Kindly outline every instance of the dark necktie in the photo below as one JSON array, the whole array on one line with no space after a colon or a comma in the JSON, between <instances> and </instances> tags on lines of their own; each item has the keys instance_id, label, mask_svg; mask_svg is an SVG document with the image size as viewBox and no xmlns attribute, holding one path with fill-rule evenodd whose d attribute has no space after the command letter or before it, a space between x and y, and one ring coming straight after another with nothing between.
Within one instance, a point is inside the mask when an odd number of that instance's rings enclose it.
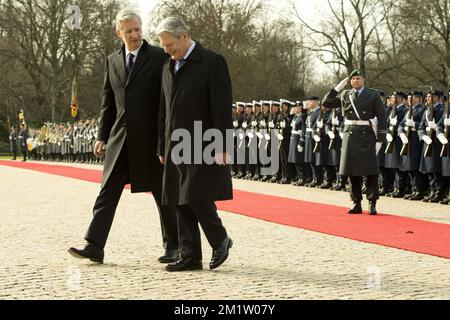
<instances>
[{"instance_id":1,"label":"dark necktie","mask_svg":"<svg viewBox=\"0 0 450 320\"><path fill-rule=\"evenodd\" d=\"M359 94L359 92L357 89L355 92L355 99L358 98Z\"/></svg>"},{"instance_id":2,"label":"dark necktie","mask_svg":"<svg viewBox=\"0 0 450 320\"><path fill-rule=\"evenodd\" d=\"M135 56L131 53L129 53L128 62L126 67L127 73L128 76L131 72L134 64L134 60L133 60Z\"/></svg>"}]
</instances>

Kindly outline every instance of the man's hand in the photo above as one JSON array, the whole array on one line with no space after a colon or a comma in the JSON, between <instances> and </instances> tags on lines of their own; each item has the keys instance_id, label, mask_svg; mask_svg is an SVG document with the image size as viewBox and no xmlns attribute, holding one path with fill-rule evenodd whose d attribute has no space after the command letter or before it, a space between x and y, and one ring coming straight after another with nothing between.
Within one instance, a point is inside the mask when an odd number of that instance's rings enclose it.
<instances>
[{"instance_id":1,"label":"man's hand","mask_svg":"<svg viewBox=\"0 0 450 320\"><path fill-rule=\"evenodd\" d=\"M159 156L159 159L162 165L163 164L164 165L165 164L165 160L164 156Z\"/></svg>"},{"instance_id":2,"label":"man's hand","mask_svg":"<svg viewBox=\"0 0 450 320\"><path fill-rule=\"evenodd\" d=\"M348 76L347 78L346 78L339 83L334 89L338 92L340 92L344 89L347 84L349 80Z\"/></svg>"},{"instance_id":3,"label":"man's hand","mask_svg":"<svg viewBox=\"0 0 450 320\"><path fill-rule=\"evenodd\" d=\"M103 141L99 140L101 141L96 141L93 152L96 157L98 157L102 156L105 152L106 146L105 141Z\"/></svg>"},{"instance_id":4,"label":"man's hand","mask_svg":"<svg viewBox=\"0 0 450 320\"><path fill-rule=\"evenodd\" d=\"M228 165L231 159L230 155L227 153L217 153L215 156L215 161L217 165L223 166Z\"/></svg>"}]
</instances>

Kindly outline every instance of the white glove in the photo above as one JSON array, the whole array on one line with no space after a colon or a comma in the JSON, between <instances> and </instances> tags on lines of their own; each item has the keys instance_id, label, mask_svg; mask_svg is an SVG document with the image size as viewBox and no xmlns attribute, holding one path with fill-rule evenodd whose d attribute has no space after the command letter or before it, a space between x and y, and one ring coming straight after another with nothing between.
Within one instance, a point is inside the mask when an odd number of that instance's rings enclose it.
<instances>
[{"instance_id":1,"label":"white glove","mask_svg":"<svg viewBox=\"0 0 450 320\"><path fill-rule=\"evenodd\" d=\"M422 140L428 145L430 145L432 142L432 140L429 136L425 135L422 137Z\"/></svg>"},{"instance_id":2,"label":"white glove","mask_svg":"<svg viewBox=\"0 0 450 320\"><path fill-rule=\"evenodd\" d=\"M285 121L281 121L283 122L280 122L280 126L281 128L285 128L286 126L286 125Z\"/></svg>"},{"instance_id":3,"label":"white glove","mask_svg":"<svg viewBox=\"0 0 450 320\"><path fill-rule=\"evenodd\" d=\"M406 125L410 127L415 127L415 121L414 123L413 119L406 119Z\"/></svg>"},{"instance_id":4,"label":"white glove","mask_svg":"<svg viewBox=\"0 0 450 320\"><path fill-rule=\"evenodd\" d=\"M242 126L244 129L247 128L247 122L245 122L247 121L243 122Z\"/></svg>"},{"instance_id":5,"label":"white glove","mask_svg":"<svg viewBox=\"0 0 450 320\"><path fill-rule=\"evenodd\" d=\"M266 124L265 120L261 120L260 123L261 126L264 127L266 126Z\"/></svg>"},{"instance_id":6,"label":"white glove","mask_svg":"<svg viewBox=\"0 0 450 320\"><path fill-rule=\"evenodd\" d=\"M259 132L257 133L256 134L259 139L261 139L263 138L263 134Z\"/></svg>"},{"instance_id":7,"label":"white glove","mask_svg":"<svg viewBox=\"0 0 450 320\"><path fill-rule=\"evenodd\" d=\"M270 121L268 126L270 127L268 128L274 128L274 124L273 121Z\"/></svg>"},{"instance_id":8,"label":"white glove","mask_svg":"<svg viewBox=\"0 0 450 320\"><path fill-rule=\"evenodd\" d=\"M342 132L340 132L339 135L341 139L342 140L344 136L344 133Z\"/></svg>"},{"instance_id":9,"label":"white glove","mask_svg":"<svg viewBox=\"0 0 450 320\"><path fill-rule=\"evenodd\" d=\"M441 144L445 145L448 144L448 140L445 136L445 135L441 133L441 134L438 135L438 138L441 143Z\"/></svg>"},{"instance_id":10,"label":"white glove","mask_svg":"<svg viewBox=\"0 0 450 320\"><path fill-rule=\"evenodd\" d=\"M245 134L241 133L240 132L239 137L241 140L244 139L244 135Z\"/></svg>"},{"instance_id":11,"label":"white glove","mask_svg":"<svg viewBox=\"0 0 450 320\"><path fill-rule=\"evenodd\" d=\"M408 144L409 141L405 133L401 133L400 136L401 140L403 144Z\"/></svg>"},{"instance_id":12,"label":"white glove","mask_svg":"<svg viewBox=\"0 0 450 320\"><path fill-rule=\"evenodd\" d=\"M246 135L251 139L253 139L254 138L254 134L251 132L250 132Z\"/></svg>"},{"instance_id":13,"label":"white glove","mask_svg":"<svg viewBox=\"0 0 450 320\"><path fill-rule=\"evenodd\" d=\"M450 126L450 118L446 118L444 121L444 125L446 126Z\"/></svg>"},{"instance_id":14,"label":"white glove","mask_svg":"<svg viewBox=\"0 0 450 320\"><path fill-rule=\"evenodd\" d=\"M257 127L257 121L252 121L251 124L251 126L255 127L256 125Z\"/></svg>"},{"instance_id":15,"label":"white glove","mask_svg":"<svg viewBox=\"0 0 450 320\"><path fill-rule=\"evenodd\" d=\"M333 118L332 121L332 125L339 126L339 119L337 118Z\"/></svg>"},{"instance_id":16,"label":"white glove","mask_svg":"<svg viewBox=\"0 0 450 320\"><path fill-rule=\"evenodd\" d=\"M376 153L378 156L379 151L380 151L383 144L382 142L377 142L375 146L376 148Z\"/></svg>"},{"instance_id":17,"label":"white glove","mask_svg":"<svg viewBox=\"0 0 450 320\"><path fill-rule=\"evenodd\" d=\"M277 136L280 141L284 140L284 138L282 134L278 134Z\"/></svg>"},{"instance_id":18,"label":"white glove","mask_svg":"<svg viewBox=\"0 0 450 320\"><path fill-rule=\"evenodd\" d=\"M397 124L397 116L394 118L390 118L390 125L392 126L396 126Z\"/></svg>"},{"instance_id":19,"label":"white glove","mask_svg":"<svg viewBox=\"0 0 450 320\"><path fill-rule=\"evenodd\" d=\"M297 148L298 152L303 152L303 147L301 145L297 145Z\"/></svg>"},{"instance_id":20,"label":"white glove","mask_svg":"<svg viewBox=\"0 0 450 320\"><path fill-rule=\"evenodd\" d=\"M238 121L234 121L233 124L233 125L236 129L238 126Z\"/></svg>"},{"instance_id":21,"label":"white glove","mask_svg":"<svg viewBox=\"0 0 450 320\"><path fill-rule=\"evenodd\" d=\"M437 126L434 120L428 122L428 126L430 129L434 129L434 131L437 127Z\"/></svg>"},{"instance_id":22,"label":"white glove","mask_svg":"<svg viewBox=\"0 0 450 320\"><path fill-rule=\"evenodd\" d=\"M330 131L327 133L330 139L333 140L335 139L335 134L331 131Z\"/></svg>"},{"instance_id":23,"label":"white glove","mask_svg":"<svg viewBox=\"0 0 450 320\"><path fill-rule=\"evenodd\" d=\"M389 132L386 136L386 140L389 142L392 142L393 141L393 137Z\"/></svg>"},{"instance_id":24,"label":"white glove","mask_svg":"<svg viewBox=\"0 0 450 320\"><path fill-rule=\"evenodd\" d=\"M321 139L318 135L314 135L313 138L316 142L320 142L321 140Z\"/></svg>"},{"instance_id":25,"label":"white glove","mask_svg":"<svg viewBox=\"0 0 450 320\"><path fill-rule=\"evenodd\" d=\"M318 121L317 123L317 127L320 129L324 128L323 127L323 121Z\"/></svg>"},{"instance_id":26,"label":"white glove","mask_svg":"<svg viewBox=\"0 0 450 320\"><path fill-rule=\"evenodd\" d=\"M349 78L348 77L346 78L339 83L334 89L336 90L334 91L340 92L344 89L348 82Z\"/></svg>"},{"instance_id":27,"label":"white glove","mask_svg":"<svg viewBox=\"0 0 450 320\"><path fill-rule=\"evenodd\" d=\"M13 137L9 136L9 140L12 140L12 138Z\"/></svg>"},{"instance_id":28,"label":"white glove","mask_svg":"<svg viewBox=\"0 0 450 320\"><path fill-rule=\"evenodd\" d=\"M265 136L264 136L267 141L271 140L271 138L269 134L267 133L266 132Z\"/></svg>"}]
</instances>

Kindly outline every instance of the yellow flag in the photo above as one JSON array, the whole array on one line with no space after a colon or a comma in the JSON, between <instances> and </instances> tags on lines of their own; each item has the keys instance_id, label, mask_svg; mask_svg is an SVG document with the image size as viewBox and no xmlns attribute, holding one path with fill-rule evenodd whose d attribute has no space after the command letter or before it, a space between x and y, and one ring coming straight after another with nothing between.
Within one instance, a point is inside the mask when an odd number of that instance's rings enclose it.
<instances>
[{"instance_id":1,"label":"yellow flag","mask_svg":"<svg viewBox=\"0 0 450 320\"><path fill-rule=\"evenodd\" d=\"M77 80L75 76L74 78L72 88L71 104L70 106L71 116L74 118L76 118L78 114L78 109L77 90Z\"/></svg>"}]
</instances>

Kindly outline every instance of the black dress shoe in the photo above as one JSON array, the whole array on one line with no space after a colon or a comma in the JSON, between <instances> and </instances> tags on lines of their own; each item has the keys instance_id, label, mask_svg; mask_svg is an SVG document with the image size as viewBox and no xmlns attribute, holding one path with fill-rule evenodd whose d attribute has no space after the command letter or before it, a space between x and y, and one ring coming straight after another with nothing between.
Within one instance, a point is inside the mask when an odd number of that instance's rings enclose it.
<instances>
[{"instance_id":1,"label":"black dress shoe","mask_svg":"<svg viewBox=\"0 0 450 320\"><path fill-rule=\"evenodd\" d=\"M447 205L450 204L450 197L448 197L439 202L441 204Z\"/></svg>"},{"instance_id":2,"label":"black dress shoe","mask_svg":"<svg viewBox=\"0 0 450 320\"><path fill-rule=\"evenodd\" d=\"M103 264L104 258L104 250L94 245L89 243L82 249L70 248L68 251L73 257L81 259L88 259L91 261L101 264Z\"/></svg>"},{"instance_id":3,"label":"black dress shoe","mask_svg":"<svg viewBox=\"0 0 450 320\"><path fill-rule=\"evenodd\" d=\"M437 195L435 194L437 193L432 193L430 195L423 197L425 198L421 201L425 202L428 202Z\"/></svg>"},{"instance_id":4,"label":"black dress shoe","mask_svg":"<svg viewBox=\"0 0 450 320\"><path fill-rule=\"evenodd\" d=\"M436 195L428 201L431 203L438 203L443 200L445 199L445 195L440 194L436 194Z\"/></svg>"},{"instance_id":5,"label":"black dress shoe","mask_svg":"<svg viewBox=\"0 0 450 320\"><path fill-rule=\"evenodd\" d=\"M376 201L371 201L370 200L369 205L368 211L369 215L375 215L377 214L376 205Z\"/></svg>"},{"instance_id":6,"label":"black dress shoe","mask_svg":"<svg viewBox=\"0 0 450 320\"><path fill-rule=\"evenodd\" d=\"M422 192L418 192L414 193L411 197L410 196L408 200L415 201L419 201L424 199L425 194Z\"/></svg>"},{"instance_id":7,"label":"black dress shoe","mask_svg":"<svg viewBox=\"0 0 450 320\"><path fill-rule=\"evenodd\" d=\"M362 208L361 203L359 200L358 202L354 202L354 207L348 211L348 214L362 214Z\"/></svg>"},{"instance_id":8,"label":"black dress shoe","mask_svg":"<svg viewBox=\"0 0 450 320\"><path fill-rule=\"evenodd\" d=\"M332 182L325 182L318 187L321 189L331 189L333 187Z\"/></svg>"},{"instance_id":9,"label":"black dress shoe","mask_svg":"<svg viewBox=\"0 0 450 320\"><path fill-rule=\"evenodd\" d=\"M233 242L231 238L228 237L224 240L223 240L219 247L214 250L213 251L212 260L211 258L210 265L209 264L210 269L214 269L218 267L224 263L228 257L229 251L233 244Z\"/></svg>"},{"instance_id":10,"label":"black dress shoe","mask_svg":"<svg viewBox=\"0 0 450 320\"><path fill-rule=\"evenodd\" d=\"M202 261L200 260L187 257L183 257L185 258L181 258L177 261L169 264L165 267L166 271L173 272L183 271L194 270L202 270L203 268Z\"/></svg>"},{"instance_id":11,"label":"black dress shoe","mask_svg":"<svg viewBox=\"0 0 450 320\"><path fill-rule=\"evenodd\" d=\"M158 261L161 263L169 263L176 262L178 259L178 250L176 250L166 249L164 255L158 258Z\"/></svg>"},{"instance_id":12,"label":"black dress shoe","mask_svg":"<svg viewBox=\"0 0 450 320\"><path fill-rule=\"evenodd\" d=\"M393 198L403 198L405 195L405 193L400 191L395 193L394 193L390 196Z\"/></svg>"}]
</instances>

